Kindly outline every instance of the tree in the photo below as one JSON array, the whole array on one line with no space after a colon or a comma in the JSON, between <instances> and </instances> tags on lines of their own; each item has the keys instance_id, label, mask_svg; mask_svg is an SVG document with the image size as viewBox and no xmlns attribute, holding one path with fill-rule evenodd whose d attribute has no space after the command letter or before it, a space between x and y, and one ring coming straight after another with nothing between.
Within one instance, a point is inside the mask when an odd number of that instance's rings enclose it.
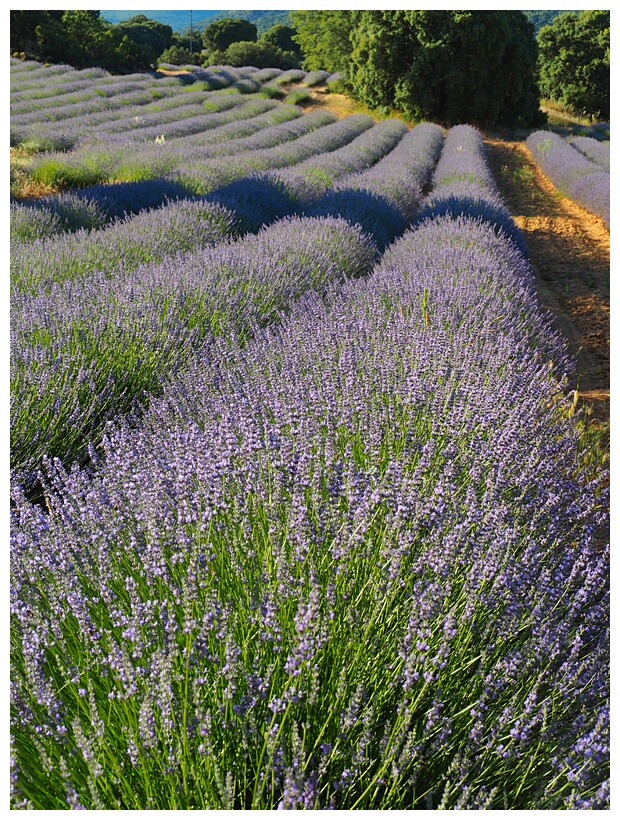
<instances>
[{"instance_id":1,"label":"tree","mask_svg":"<svg viewBox=\"0 0 620 820\"><path fill-rule=\"evenodd\" d=\"M261 39L257 42L243 41L233 43L224 51L211 51L203 64L204 66L219 65L229 65L234 67L253 66L260 68L280 68L286 70L299 67L299 61L296 54L290 51L285 51Z\"/></svg>"},{"instance_id":2,"label":"tree","mask_svg":"<svg viewBox=\"0 0 620 820\"><path fill-rule=\"evenodd\" d=\"M171 45L168 49L164 50L160 56L158 62L161 63L167 63L178 66L185 65L191 65L194 59L195 59L188 49L175 45Z\"/></svg>"},{"instance_id":3,"label":"tree","mask_svg":"<svg viewBox=\"0 0 620 820\"><path fill-rule=\"evenodd\" d=\"M53 22L61 24L64 11L56 11L10 10L10 50L15 51L33 53L37 51L37 39L36 30L37 26L45 26Z\"/></svg>"},{"instance_id":4,"label":"tree","mask_svg":"<svg viewBox=\"0 0 620 820\"><path fill-rule=\"evenodd\" d=\"M284 52L294 52L300 60L302 56L302 50L300 46L294 38L297 33L296 29L290 26L277 24L264 32L260 39L260 42L267 43L280 49Z\"/></svg>"},{"instance_id":5,"label":"tree","mask_svg":"<svg viewBox=\"0 0 620 820\"><path fill-rule=\"evenodd\" d=\"M345 10L331 10L329 11L292 11L290 16L297 33L293 39L299 44L304 55L304 68L311 70L325 70L333 73L337 71L346 72L351 51L350 37L354 12Z\"/></svg>"},{"instance_id":6,"label":"tree","mask_svg":"<svg viewBox=\"0 0 620 820\"><path fill-rule=\"evenodd\" d=\"M541 28L538 36L539 48L539 70L541 93L547 98L561 102L575 112L589 117L608 120L610 115L610 11L587 10L580 13L568 12L555 18L552 24Z\"/></svg>"},{"instance_id":7,"label":"tree","mask_svg":"<svg viewBox=\"0 0 620 820\"><path fill-rule=\"evenodd\" d=\"M172 45L173 32L171 27L140 14L117 24L113 27L116 32L127 37L137 44L143 46L148 53L151 63L155 62L156 58L160 56L164 50Z\"/></svg>"},{"instance_id":8,"label":"tree","mask_svg":"<svg viewBox=\"0 0 620 820\"><path fill-rule=\"evenodd\" d=\"M355 97L372 108L396 108L412 119L428 119L449 125L468 121L480 125L539 125L545 120L538 107L539 95L536 80L537 47L532 26L520 11L373 11L352 11L351 44L352 48L346 69L348 82Z\"/></svg>"},{"instance_id":9,"label":"tree","mask_svg":"<svg viewBox=\"0 0 620 820\"><path fill-rule=\"evenodd\" d=\"M105 22L98 11L70 10L59 13L53 12L42 12L36 17L21 17L18 21L16 37L25 37L29 47L22 49L35 59L69 64L77 68L96 66L117 73L130 72L150 67L153 61L152 53L147 47L132 40L120 29Z\"/></svg>"},{"instance_id":10,"label":"tree","mask_svg":"<svg viewBox=\"0 0 620 820\"><path fill-rule=\"evenodd\" d=\"M232 43L242 41L256 42L257 38L257 31L256 26L243 19L238 19L228 18L210 24L205 28L202 37L204 47L209 51L225 51Z\"/></svg>"}]
</instances>

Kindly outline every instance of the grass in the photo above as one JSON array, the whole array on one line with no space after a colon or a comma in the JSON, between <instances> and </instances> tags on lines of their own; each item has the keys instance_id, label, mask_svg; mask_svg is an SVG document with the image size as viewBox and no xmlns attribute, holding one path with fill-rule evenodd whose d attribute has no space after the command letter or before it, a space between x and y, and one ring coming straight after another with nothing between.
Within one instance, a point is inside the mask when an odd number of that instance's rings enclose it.
<instances>
[{"instance_id":1,"label":"grass","mask_svg":"<svg viewBox=\"0 0 620 820\"><path fill-rule=\"evenodd\" d=\"M564 105L556 101L546 99L542 99L540 103L541 110L548 114L549 126L567 126L571 127L588 126L593 122L588 118L581 117L572 112Z\"/></svg>"}]
</instances>

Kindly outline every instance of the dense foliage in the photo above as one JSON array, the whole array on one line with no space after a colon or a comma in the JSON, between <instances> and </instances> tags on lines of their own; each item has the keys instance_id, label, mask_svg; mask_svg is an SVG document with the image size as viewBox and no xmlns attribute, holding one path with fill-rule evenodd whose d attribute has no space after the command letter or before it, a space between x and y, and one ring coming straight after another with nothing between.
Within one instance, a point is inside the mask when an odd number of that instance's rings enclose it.
<instances>
[{"instance_id":1,"label":"dense foliage","mask_svg":"<svg viewBox=\"0 0 620 820\"><path fill-rule=\"evenodd\" d=\"M300 67L301 49L292 37L297 33L293 27L282 25L276 25L264 32L257 42L256 27L245 20L226 19L211 23L203 34L203 42L208 53L202 60L203 66L229 65L234 67L253 66L260 68L275 68L286 70Z\"/></svg>"},{"instance_id":2,"label":"dense foliage","mask_svg":"<svg viewBox=\"0 0 620 820\"><path fill-rule=\"evenodd\" d=\"M296 11L290 12L293 24L297 31L296 40L299 44L304 55L304 66L311 70L326 70L330 72L344 71L348 63L348 58L351 50L350 37L352 21L352 11L332 10L330 11Z\"/></svg>"},{"instance_id":3,"label":"dense foliage","mask_svg":"<svg viewBox=\"0 0 620 820\"><path fill-rule=\"evenodd\" d=\"M544 26L551 24L554 19L560 14L565 13L563 10L524 10L524 13L527 18L534 26L536 34Z\"/></svg>"},{"instance_id":4,"label":"dense foliage","mask_svg":"<svg viewBox=\"0 0 620 820\"><path fill-rule=\"evenodd\" d=\"M208 23L231 17L242 18L255 25L259 37L268 30L277 25L291 25L290 11L278 10L235 10L218 12L209 17ZM204 12L195 12L196 17Z\"/></svg>"},{"instance_id":5,"label":"dense foliage","mask_svg":"<svg viewBox=\"0 0 620 820\"><path fill-rule=\"evenodd\" d=\"M540 87L543 96L561 102L577 113L596 119L609 120L610 111L610 10L602 11L588 10L580 12L567 12L556 17L551 25L543 27L538 34L539 49Z\"/></svg>"},{"instance_id":6,"label":"dense foliage","mask_svg":"<svg viewBox=\"0 0 620 820\"><path fill-rule=\"evenodd\" d=\"M115 26L107 24L97 11L11 11L11 50L51 62L67 63L76 67L97 66L116 72L127 72L150 67L155 59L155 49L164 44L172 34L170 28L154 21L136 21Z\"/></svg>"},{"instance_id":7,"label":"dense foliage","mask_svg":"<svg viewBox=\"0 0 620 820\"><path fill-rule=\"evenodd\" d=\"M205 29L202 34L202 40L204 45L207 50L213 50L224 51L233 43L241 41L254 42L257 40L257 31L255 26L247 21L242 19L227 18L223 20L210 23Z\"/></svg>"},{"instance_id":8,"label":"dense foliage","mask_svg":"<svg viewBox=\"0 0 620 820\"><path fill-rule=\"evenodd\" d=\"M293 13L307 67L344 72L352 95L373 109L398 109L412 119L430 119L448 124L466 121L487 125L540 124L544 119L538 108L539 95L535 79L537 49L532 27L522 12L490 11L317 11Z\"/></svg>"},{"instance_id":9,"label":"dense foliage","mask_svg":"<svg viewBox=\"0 0 620 820\"><path fill-rule=\"evenodd\" d=\"M229 65L235 67L240 67L251 65L260 68L278 68L284 70L299 67L299 59L296 53L292 51L284 51L272 43L261 38L258 42L245 41L233 42L223 51L216 50L209 53L203 60L203 65L207 66L216 65Z\"/></svg>"}]
</instances>

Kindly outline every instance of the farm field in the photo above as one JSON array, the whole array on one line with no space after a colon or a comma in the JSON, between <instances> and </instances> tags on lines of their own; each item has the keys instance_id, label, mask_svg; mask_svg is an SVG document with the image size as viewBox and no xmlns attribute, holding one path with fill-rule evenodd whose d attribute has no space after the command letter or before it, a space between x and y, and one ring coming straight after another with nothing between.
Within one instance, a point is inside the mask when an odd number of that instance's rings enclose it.
<instances>
[{"instance_id":1,"label":"farm field","mask_svg":"<svg viewBox=\"0 0 620 820\"><path fill-rule=\"evenodd\" d=\"M11 348L11 532L12 807L18 809L600 809L609 807L609 612L608 608L609 250L608 211L592 213L558 194L536 154L521 142L464 125L407 124L329 105L325 75L223 67L182 74L117 76L12 61ZM604 184L605 148L557 138L579 156L575 163ZM285 100L305 83L313 89L299 105Z\"/></svg>"}]
</instances>

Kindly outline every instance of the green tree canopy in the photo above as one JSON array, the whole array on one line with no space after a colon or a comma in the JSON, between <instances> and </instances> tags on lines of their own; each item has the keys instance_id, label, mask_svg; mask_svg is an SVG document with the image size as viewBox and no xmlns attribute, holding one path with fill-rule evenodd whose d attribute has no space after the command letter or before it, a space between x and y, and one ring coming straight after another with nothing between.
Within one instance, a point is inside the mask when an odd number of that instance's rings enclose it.
<instances>
[{"instance_id":1,"label":"green tree canopy","mask_svg":"<svg viewBox=\"0 0 620 820\"><path fill-rule=\"evenodd\" d=\"M171 27L140 14L117 24L114 28L117 32L149 50L152 63L166 49L170 47L172 43L173 32Z\"/></svg>"},{"instance_id":2,"label":"green tree canopy","mask_svg":"<svg viewBox=\"0 0 620 820\"><path fill-rule=\"evenodd\" d=\"M10 10L10 47L12 51L35 53L38 47L37 42L36 27L41 26L46 26L53 22L61 24L64 11L13 10L12 10Z\"/></svg>"},{"instance_id":3,"label":"green tree canopy","mask_svg":"<svg viewBox=\"0 0 620 820\"><path fill-rule=\"evenodd\" d=\"M258 42L242 41L233 43L224 51L211 51L203 65L229 65L235 67L240 67L250 65L259 68L280 68L285 70L299 67L299 60L295 52L285 51L268 42L264 42L262 38Z\"/></svg>"},{"instance_id":4,"label":"green tree canopy","mask_svg":"<svg viewBox=\"0 0 620 820\"><path fill-rule=\"evenodd\" d=\"M547 98L561 102L577 113L594 118L608 119L610 114L610 11L587 10L579 13L567 12L556 17L551 25L541 28L538 36L539 48L539 72L541 93Z\"/></svg>"},{"instance_id":5,"label":"green tree canopy","mask_svg":"<svg viewBox=\"0 0 620 820\"><path fill-rule=\"evenodd\" d=\"M128 36L126 31L110 25L101 17L99 11L87 10L31 12L11 11L11 48L26 53L34 59L59 63L66 63L78 68L97 66L112 72L124 73L150 67L154 59L151 49Z\"/></svg>"},{"instance_id":6,"label":"green tree canopy","mask_svg":"<svg viewBox=\"0 0 620 820\"><path fill-rule=\"evenodd\" d=\"M301 48L304 55L304 68L311 70L324 70L332 72L341 71L345 72L347 68L351 51L351 42L350 38L352 23L353 12L344 10L331 10L327 11L291 11L291 18L297 33L294 38Z\"/></svg>"},{"instance_id":7,"label":"green tree canopy","mask_svg":"<svg viewBox=\"0 0 620 820\"><path fill-rule=\"evenodd\" d=\"M348 82L356 98L373 108L397 108L412 119L428 119L449 125L460 122L490 125L540 124L544 117L538 109L539 96L536 80L537 47L532 26L521 11L410 11L352 11L353 21L350 37L352 49L346 70Z\"/></svg>"},{"instance_id":8,"label":"green tree canopy","mask_svg":"<svg viewBox=\"0 0 620 820\"><path fill-rule=\"evenodd\" d=\"M260 42L267 43L280 49L285 52L294 52L299 59L302 55L302 50L300 46L294 38L297 33L296 29L290 26L278 24L265 31L260 39Z\"/></svg>"},{"instance_id":9,"label":"green tree canopy","mask_svg":"<svg viewBox=\"0 0 620 820\"><path fill-rule=\"evenodd\" d=\"M189 49L178 46L174 44L168 48L159 56L158 63L166 63L179 66L192 64L195 60L195 56L190 53Z\"/></svg>"},{"instance_id":10,"label":"green tree canopy","mask_svg":"<svg viewBox=\"0 0 620 820\"><path fill-rule=\"evenodd\" d=\"M212 51L225 51L232 43L241 41L248 42L256 42L257 38L257 31L256 26L246 20L240 19L227 18L207 25L202 35L202 41L206 49Z\"/></svg>"}]
</instances>

